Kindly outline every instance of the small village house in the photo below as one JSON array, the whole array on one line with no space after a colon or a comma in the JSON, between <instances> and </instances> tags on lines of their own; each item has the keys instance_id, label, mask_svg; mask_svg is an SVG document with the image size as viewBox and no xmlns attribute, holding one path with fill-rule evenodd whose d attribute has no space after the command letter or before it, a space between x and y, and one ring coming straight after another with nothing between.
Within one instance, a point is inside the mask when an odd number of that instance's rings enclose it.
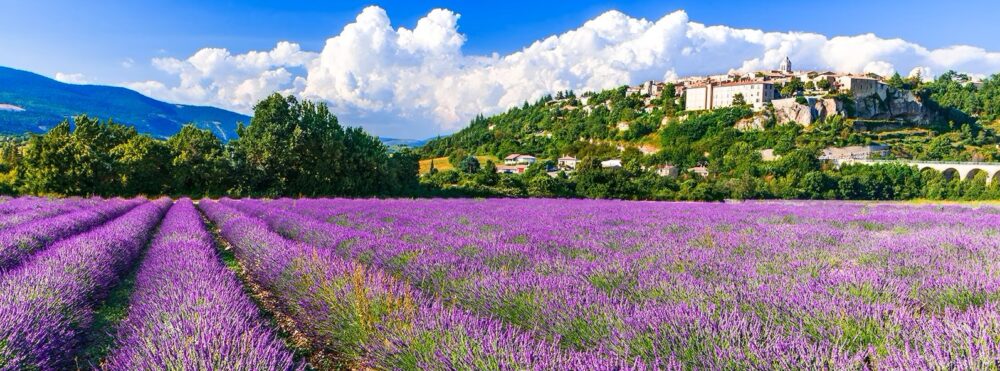
<instances>
[{"instance_id":1,"label":"small village house","mask_svg":"<svg viewBox=\"0 0 1000 371\"><path fill-rule=\"evenodd\" d=\"M557 167L561 169L575 169L578 163L578 159L574 157L570 156L562 156L557 161Z\"/></svg>"},{"instance_id":2,"label":"small village house","mask_svg":"<svg viewBox=\"0 0 1000 371\"><path fill-rule=\"evenodd\" d=\"M516 154L510 154L504 158L504 164L509 166L520 165L529 165L535 163L538 159L535 157L530 155Z\"/></svg>"},{"instance_id":3,"label":"small village house","mask_svg":"<svg viewBox=\"0 0 1000 371\"><path fill-rule=\"evenodd\" d=\"M671 164L664 164L656 166L656 174L660 176L667 177L677 177L679 174L679 168Z\"/></svg>"},{"instance_id":4,"label":"small village house","mask_svg":"<svg viewBox=\"0 0 1000 371\"><path fill-rule=\"evenodd\" d=\"M523 173L527 169L527 165L500 165L496 167L496 173L507 174L519 174Z\"/></svg>"},{"instance_id":5,"label":"small village house","mask_svg":"<svg viewBox=\"0 0 1000 371\"><path fill-rule=\"evenodd\" d=\"M705 166L698 166L696 167L688 168L688 171L696 174L702 177L708 177L710 173L707 167Z\"/></svg>"},{"instance_id":6,"label":"small village house","mask_svg":"<svg viewBox=\"0 0 1000 371\"><path fill-rule=\"evenodd\" d=\"M774 153L774 149L763 149L759 151L761 156L761 160L764 161L774 161L778 159L780 159L781 155L775 155Z\"/></svg>"},{"instance_id":7,"label":"small village house","mask_svg":"<svg viewBox=\"0 0 1000 371\"><path fill-rule=\"evenodd\" d=\"M602 168L621 168L622 166L622 160L620 159L611 159L603 161L601 163Z\"/></svg>"}]
</instances>

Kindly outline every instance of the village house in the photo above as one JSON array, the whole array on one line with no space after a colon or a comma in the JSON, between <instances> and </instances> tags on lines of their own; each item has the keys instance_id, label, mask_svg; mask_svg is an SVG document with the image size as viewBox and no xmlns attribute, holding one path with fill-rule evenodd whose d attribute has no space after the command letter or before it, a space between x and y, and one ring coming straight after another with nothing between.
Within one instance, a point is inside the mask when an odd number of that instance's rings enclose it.
<instances>
[{"instance_id":1,"label":"village house","mask_svg":"<svg viewBox=\"0 0 1000 371\"><path fill-rule=\"evenodd\" d=\"M760 152L761 157L762 161L774 161L778 159L780 159L781 155L775 155L774 153L774 149L764 149L760 150Z\"/></svg>"},{"instance_id":2,"label":"village house","mask_svg":"<svg viewBox=\"0 0 1000 371\"><path fill-rule=\"evenodd\" d=\"M535 157L530 155L516 154L510 154L504 158L504 164L509 166L520 165L529 165L535 163L538 159Z\"/></svg>"},{"instance_id":3,"label":"village house","mask_svg":"<svg viewBox=\"0 0 1000 371\"><path fill-rule=\"evenodd\" d=\"M650 80L643 83L637 86L631 86L626 89L626 94L628 95L637 94L641 96L647 97L656 98L660 97L665 86L665 83Z\"/></svg>"},{"instance_id":4,"label":"village house","mask_svg":"<svg viewBox=\"0 0 1000 371\"><path fill-rule=\"evenodd\" d=\"M574 157L570 156L564 156L557 159L557 167L561 169L575 169L578 163L578 159Z\"/></svg>"},{"instance_id":5,"label":"village house","mask_svg":"<svg viewBox=\"0 0 1000 371\"><path fill-rule=\"evenodd\" d=\"M669 164L664 164L656 166L656 174L660 176L667 177L677 177L679 174L679 168L673 165Z\"/></svg>"},{"instance_id":6,"label":"village house","mask_svg":"<svg viewBox=\"0 0 1000 371\"><path fill-rule=\"evenodd\" d=\"M622 166L622 160L620 159L611 159L603 161L601 163L602 168L621 168Z\"/></svg>"},{"instance_id":7,"label":"village house","mask_svg":"<svg viewBox=\"0 0 1000 371\"><path fill-rule=\"evenodd\" d=\"M879 144L870 144L872 145L839 147L829 147L824 149L819 157L820 160L844 160L848 159L859 160L866 160L875 157L887 156L890 152L890 146Z\"/></svg>"},{"instance_id":8,"label":"village house","mask_svg":"<svg viewBox=\"0 0 1000 371\"><path fill-rule=\"evenodd\" d=\"M838 88L842 91L848 92L855 97L867 97L878 93L885 88L885 84L879 80L865 76L865 77L850 75L843 75L836 78Z\"/></svg>"},{"instance_id":9,"label":"village house","mask_svg":"<svg viewBox=\"0 0 1000 371\"><path fill-rule=\"evenodd\" d=\"M496 167L496 173L509 174L519 174L523 173L527 169L527 165L500 165Z\"/></svg>"},{"instance_id":10,"label":"village house","mask_svg":"<svg viewBox=\"0 0 1000 371\"><path fill-rule=\"evenodd\" d=\"M775 99L774 86L771 82L763 81L737 81L739 82L717 83L711 82L698 86L691 86L686 88L685 110L707 110L732 106L737 96L742 96L745 103L750 105L757 110L762 109L768 101Z\"/></svg>"},{"instance_id":11,"label":"village house","mask_svg":"<svg viewBox=\"0 0 1000 371\"><path fill-rule=\"evenodd\" d=\"M695 167L689 168L687 170L688 172L692 172L702 177L708 177L710 173L707 167L705 166L699 166Z\"/></svg>"},{"instance_id":12,"label":"village house","mask_svg":"<svg viewBox=\"0 0 1000 371\"><path fill-rule=\"evenodd\" d=\"M638 145L638 149L642 154L647 155L651 155L657 153L659 150L659 148L653 145L647 144L643 144L639 146Z\"/></svg>"}]
</instances>

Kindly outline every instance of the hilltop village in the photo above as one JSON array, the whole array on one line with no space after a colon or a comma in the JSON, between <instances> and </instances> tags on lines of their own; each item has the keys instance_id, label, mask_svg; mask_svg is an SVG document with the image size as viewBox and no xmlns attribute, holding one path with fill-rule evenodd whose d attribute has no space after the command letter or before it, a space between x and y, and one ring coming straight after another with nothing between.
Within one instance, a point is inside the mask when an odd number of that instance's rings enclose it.
<instances>
[{"instance_id":1,"label":"hilltop village","mask_svg":"<svg viewBox=\"0 0 1000 371\"><path fill-rule=\"evenodd\" d=\"M829 115L838 115L878 121L923 120L929 115L911 93L898 91L887 84L886 78L873 73L861 74L826 71L795 71L791 61L787 56L777 69L744 73L734 72L719 75L686 77L671 81L649 81L626 88L626 95L642 98L644 112L649 113L658 107L668 89L673 93L668 95L680 104L687 113L746 105L756 112L767 111L780 122L792 122L808 125ZM889 155L889 147L880 144L825 148L817 158L824 160L865 160ZM495 168L498 173L523 173L540 159L531 154L511 153ZM580 159L565 155L546 164L546 171L553 177L562 172L572 173ZM660 176L677 177L682 170L673 164L657 164L653 170ZM684 168L690 173L704 177L711 172L705 164ZM606 158L599 163L605 168L621 168L621 158ZM585 94L578 99L586 112L591 113L595 107L589 100L593 95ZM772 149L764 149L759 151L764 162L779 158ZM644 154L652 154L659 150L656 146L641 145L636 148ZM872 109L858 113L858 101L862 106L869 100L875 102ZM895 107L889 107L887 116L879 107L895 100L903 102ZM615 125L617 130L628 130L631 123L623 121ZM558 104L574 98L564 97L553 100L549 104ZM746 122L747 127L759 126L759 115L757 121ZM846 102L856 105L848 110ZM610 102L603 102L605 106L610 109ZM626 146L618 145L618 149L624 150Z\"/></svg>"},{"instance_id":2,"label":"hilltop village","mask_svg":"<svg viewBox=\"0 0 1000 371\"><path fill-rule=\"evenodd\" d=\"M467 128L449 136L431 140L419 148L421 185L447 192L480 195L598 197L658 199L775 198L981 198L990 193L983 190L1000 184L995 168L980 163L1000 162L1000 84L996 76L981 78L951 71L929 78L913 72L909 77L794 69L792 60L786 58L771 70L688 77L581 93L562 91L490 116L477 116Z\"/></svg>"}]
</instances>

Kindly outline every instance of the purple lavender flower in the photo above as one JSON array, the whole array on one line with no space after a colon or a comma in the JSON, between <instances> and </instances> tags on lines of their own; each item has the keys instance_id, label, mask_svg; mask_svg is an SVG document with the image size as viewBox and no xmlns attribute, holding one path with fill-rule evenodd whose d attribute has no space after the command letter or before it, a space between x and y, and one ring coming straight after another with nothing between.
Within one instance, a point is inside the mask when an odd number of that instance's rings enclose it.
<instances>
[{"instance_id":1,"label":"purple lavender flower","mask_svg":"<svg viewBox=\"0 0 1000 371\"><path fill-rule=\"evenodd\" d=\"M56 369L69 367L74 353L79 346L81 332L88 327L92 317L92 310L106 292L136 260L154 228L169 205L169 198L146 203L99 227L58 242L0 278L0 369Z\"/></svg>"},{"instance_id":2,"label":"purple lavender flower","mask_svg":"<svg viewBox=\"0 0 1000 371\"><path fill-rule=\"evenodd\" d=\"M284 370L297 368L289 351L268 327L255 305L246 295L239 280L221 262L215 252L212 238L190 200L182 198L168 211L139 269L127 316L118 329L116 349L106 362L105 369L121 370L185 368L190 369L217 369Z\"/></svg>"}]
</instances>

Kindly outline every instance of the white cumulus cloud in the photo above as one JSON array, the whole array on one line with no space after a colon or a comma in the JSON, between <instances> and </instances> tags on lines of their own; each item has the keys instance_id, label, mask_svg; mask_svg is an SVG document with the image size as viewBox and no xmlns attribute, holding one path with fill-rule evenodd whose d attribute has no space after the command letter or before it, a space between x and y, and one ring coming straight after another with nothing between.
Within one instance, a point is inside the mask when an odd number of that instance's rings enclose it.
<instances>
[{"instance_id":1,"label":"white cumulus cloud","mask_svg":"<svg viewBox=\"0 0 1000 371\"><path fill-rule=\"evenodd\" d=\"M247 113L255 102L274 91L327 102L345 123L363 126L379 135L419 137L459 130L477 113L491 114L559 90L596 90L653 79L775 68L788 55L797 69L815 69L886 74L920 71L923 77L953 69L980 75L1000 72L1000 53L963 45L932 49L900 39L885 39L872 34L830 37L816 33L774 32L706 25L691 21L683 10L671 13L657 20L638 19L612 10L563 33L544 38L508 55L467 55L461 51L466 39L459 29L459 15L447 9L435 9L419 20L414 28L394 27L384 9L374 6L364 9L355 20L329 39L321 51L304 51L295 43L281 42L271 50L234 54L223 48L204 48L186 59L154 58L153 66L177 78L176 82L145 81L125 85L159 98L186 103L213 104Z\"/></svg>"},{"instance_id":2,"label":"white cumulus cloud","mask_svg":"<svg viewBox=\"0 0 1000 371\"><path fill-rule=\"evenodd\" d=\"M65 83L74 84L88 84L93 82L83 74L79 73L69 73L57 72L53 78L58 81Z\"/></svg>"},{"instance_id":3,"label":"white cumulus cloud","mask_svg":"<svg viewBox=\"0 0 1000 371\"><path fill-rule=\"evenodd\" d=\"M206 48L183 60L169 57L153 59L152 63L155 68L177 77L177 84L167 84L157 81L147 81L128 83L123 85L151 96L176 102L216 105L247 113L254 103L272 93L294 87L295 74L288 69L303 67L316 58L316 53L303 51L298 44L287 42L279 42L271 51L253 51L243 54L234 55L224 48ZM293 89L290 94L302 89Z\"/></svg>"}]
</instances>

